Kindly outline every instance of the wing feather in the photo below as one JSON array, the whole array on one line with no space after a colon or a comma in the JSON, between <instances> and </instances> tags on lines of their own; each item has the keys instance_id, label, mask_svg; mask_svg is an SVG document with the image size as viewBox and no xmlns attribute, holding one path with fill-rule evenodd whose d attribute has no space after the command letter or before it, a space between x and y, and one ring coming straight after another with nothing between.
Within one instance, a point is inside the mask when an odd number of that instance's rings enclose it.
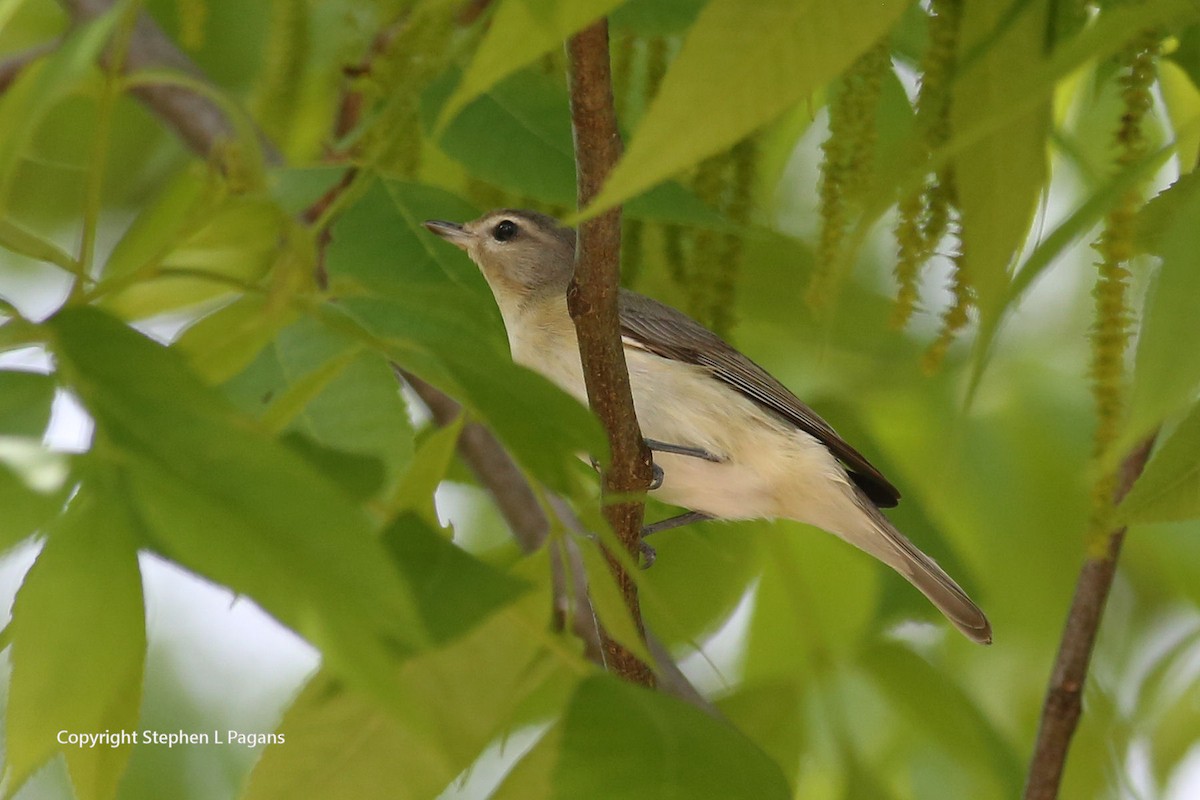
<instances>
[{"instance_id":1,"label":"wing feather","mask_svg":"<svg viewBox=\"0 0 1200 800\"><path fill-rule=\"evenodd\" d=\"M901 494L866 458L837 434L835 430L774 377L709 330L680 312L654 300L622 289L620 300L622 334L637 346L663 357L703 366L719 379L784 420L818 439L847 467L850 477L877 506L890 507L897 504Z\"/></svg>"}]
</instances>

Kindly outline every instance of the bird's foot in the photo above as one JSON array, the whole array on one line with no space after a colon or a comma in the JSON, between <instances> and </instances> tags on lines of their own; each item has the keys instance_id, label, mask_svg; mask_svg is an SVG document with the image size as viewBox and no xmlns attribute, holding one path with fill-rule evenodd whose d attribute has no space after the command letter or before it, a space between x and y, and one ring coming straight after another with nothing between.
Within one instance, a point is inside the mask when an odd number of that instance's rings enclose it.
<instances>
[{"instance_id":1,"label":"bird's foot","mask_svg":"<svg viewBox=\"0 0 1200 800\"><path fill-rule=\"evenodd\" d=\"M652 472L652 478L649 487L648 487L651 491L659 489L663 485L664 477L663 469L656 463L652 462L651 464Z\"/></svg>"},{"instance_id":2,"label":"bird's foot","mask_svg":"<svg viewBox=\"0 0 1200 800\"><path fill-rule=\"evenodd\" d=\"M703 512L691 511L642 527L641 538L639 546L644 559L641 569L649 569L655 561L656 555L655 549L646 542L645 538L655 533L683 526L692 523L713 519L712 515Z\"/></svg>"},{"instance_id":3,"label":"bird's foot","mask_svg":"<svg viewBox=\"0 0 1200 800\"><path fill-rule=\"evenodd\" d=\"M639 567L644 570L648 569L655 563L656 557L656 549L643 540L638 543L643 560Z\"/></svg>"}]
</instances>

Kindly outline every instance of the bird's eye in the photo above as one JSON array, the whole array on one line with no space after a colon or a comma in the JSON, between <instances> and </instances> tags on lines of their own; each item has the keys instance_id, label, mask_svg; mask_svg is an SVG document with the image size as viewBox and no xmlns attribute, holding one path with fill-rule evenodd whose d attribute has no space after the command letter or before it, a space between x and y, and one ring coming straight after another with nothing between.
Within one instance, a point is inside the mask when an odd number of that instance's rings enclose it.
<instances>
[{"instance_id":1,"label":"bird's eye","mask_svg":"<svg viewBox=\"0 0 1200 800\"><path fill-rule=\"evenodd\" d=\"M493 233L493 238L499 242L505 242L511 239L518 231L518 225L510 219L506 219L499 222L495 227Z\"/></svg>"}]
</instances>

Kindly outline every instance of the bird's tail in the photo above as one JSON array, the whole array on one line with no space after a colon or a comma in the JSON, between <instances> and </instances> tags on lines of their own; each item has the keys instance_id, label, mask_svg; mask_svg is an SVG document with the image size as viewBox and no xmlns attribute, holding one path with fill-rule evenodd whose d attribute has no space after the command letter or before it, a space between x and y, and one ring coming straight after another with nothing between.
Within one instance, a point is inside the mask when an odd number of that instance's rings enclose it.
<instances>
[{"instance_id":1,"label":"bird's tail","mask_svg":"<svg viewBox=\"0 0 1200 800\"><path fill-rule=\"evenodd\" d=\"M923 594L966 636L977 643L990 644L992 640L991 627L984 613L935 561L921 551L887 520L868 498L860 494L856 499L867 519L861 521L870 529L836 531L841 537L895 569Z\"/></svg>"}]
</instances>

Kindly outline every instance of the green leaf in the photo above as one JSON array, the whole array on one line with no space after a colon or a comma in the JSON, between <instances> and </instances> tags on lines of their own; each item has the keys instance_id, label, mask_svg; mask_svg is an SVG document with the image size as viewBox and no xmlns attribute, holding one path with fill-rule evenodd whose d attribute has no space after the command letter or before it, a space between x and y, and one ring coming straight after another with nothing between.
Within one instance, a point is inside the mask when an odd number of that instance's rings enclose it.
<instances>
[{"instance_id":1,"label":"green leaf","mask_svg":"<svg viewBox=\"0 0 1200 800\"><path fill-rule=\"evenodd\" d=\"M829 653L851 653L861 646L875 619L884 567L828 533L805 526L777 522L757 524L756 535L762 538L764 571L757 588L747 644L747 679L769 681L796 676L812 669L816 661Z\"/></svg>"},{"instance_id":2,"label":"green leaf","mask_svg":"<svg viewBox=\"0 0 1200 800\"><path fill-rule=\"evenodd\" d=\"M560 723L549 728L534 745L509 772L491 796L489 800L546 800L554 796L553 782L553 774L557 757L562 747L562 727Z\"/></svg>"},{"instance_id":3,"label":"green leaf","mask_svg":"<svg viewBox=\"0 0 1200 800\"><path fill-rule=\"evenodd\" d=\"M442 648L412 658L399 668L396 679L402 701L387 714L370 700L344 688L325 673L318 674L288 711L280 728L286 743L268 748L251 777L245 800L270 800L317 796L325 800L354 799L384 795L395 800L436 797L467 768L490 741L510 728L526 699L539 694L557 708L574 685L575 675L565 662L549 658L536 631L546 629L544 593L530 592L523 601L496 614L472 632Z\"/></svg>"},{"instance_id":4,"label":"green leaf","mask_svg":"<svg viewBox=\"0 0 1200 800\"><path fill-rule=\"evenodd\" d=\"M127 513L115 493L98 491L85 485L48 537L45 546L25 579L14 604L12 627L12 671L7 718L7 751L10 787L19 786L32 771L57 751L65 754L76 796L83 800L112 798L133 748L101 745L91 748L57 744L58 731L77 733L137 730L146 642L141 576L138 564L136 539Z\"/></svg>"},{"instance_id":5,"label":"green leaf","mask_svg":"<svg viewBox=\"0 0 1200 800\"><path fill-rule=\"evenodd\" d=\"M1200 270L1196 269L1195 256L1200 239L1197 235L1196 220L1200 218L1200 183L1193 179L1184 179L1168 189L1143 211L1141 229L1161 224L1162 233L1158 250L1162 257L1162 265L1148 294L1139 331L1130 405L1129 439L1140 438L1164 419L1180 410L1194 397L1200 378L1200 349L1180 344L1200 340L1200 321L1196 309L1196 299L1200 297ZM1157 215L1168 216L1166 225L1153 222Z\"/></svg>"},{"instance_id":6,"label":"green leaf","mask_svg":"<svg viewBox=\"0 0 1200 800\"><path fill-rule=\"evenodd\" d=\"M393 521L383 533L383 542L403 575L415 589L418 607L427 628L436 641L445 642L464 634L482 619L510 602L529 587L525 582L495 570L453 544L413 514L404 514Z\"/></svg>"},{"instance_id":7,"label":"green leaf","mask_svg":"<svg viewBox=\"0 0 1200 800\"><path fill-rule=\"evenodd\" d=\"M738 686L735 691L719 700L718 708L735 726L749 737L772 758L775 763L788 768L786 774L792 778L801 761L805 745L809 743L805 723L805 705L802 685L794 678L782 678L777 680Z\"/></svg>"},{"instance_id":8,"label":"green leaf","mask_svg":"<svg viewBox=\"0 0 1200 800\"><path fill-rule=\"evenodd\" d=\"M299 432L321 447L351 455L368 456L383 468L382 482L374 488L390 490L411 461L413 450L413 430L396 376L383 358L347 336L329 330L306 316L281 331L255 361L225 387L227 393L241 409L260 418L269 430Z\"/></svg>"},{"instance_id":9,"label":"green leaf","mask_svg":"<svg viewBox=\"0 0 1200 800\"><path fill-rule=\"evenodd\" d=\"M601 796L627 798L697 797L744 798L788 798L792 795L779 767L737 730L678 700L607 676L596 676L581 683L562 722L561 749L553 777L554 797L566 799Z\"/></svg>"},{"instance_id":10,"label":"green leaf","mask_svg":"<svg viewBox=\"0 0 1200 800\"><path fill-rule=\"evenodd\" d=\"M39 440L18 440L0 437L0 510L0 555L11 547L43 526L61 511L69 487L63 479L66 473L65 458L58 456L48 460ZM47 483L30 485L31 476ZM12 452L14 443L22 444L17 453ZM22 462L18 465L11 464L15 460ZM32 467L34 475L29 474Z\"/></svg>"},{"instance_id":11,"label":"green leaf","mask_svg":"<svg viewBox=\"0 0 1200 800\"><path fill-rule=\"evenodd\" d=\"M433 431L418 448L408 469L401 478L387 505L388 510L392 514L407 510L418 513L425 522L436 528L441 527L434 504L434 493L445 476L454 456L465 418L461 413L452 423Z\"/></svg>"},{"instance_id":12,"label":"green leaf","mask_svg":"<svg viewBox=\"0 0 1200 800\"><path fill-rule=\"evenodd\" d=\"M455 196L437 188L393 181L376 181L338 220L332 229L332 239L326 252L326 266L333 286L351 279L355 287L388 297L403 296L417 284L422 286L451 283L465 289L458 303L472 303L463 314L499 320L485 281L468 259L459 256L457 250L442 243L421 225L425 219L438 218L465 220L477 216L478 211Z\"/></svg>"},{"instance_id":13,"label":"green leaf","mask_svg":"<svg viewBox=\"0 0 1200 800\"><path fill-rule=\"evenodd\" d=\"M567 38L620 5L624 0L503 0L492 15L487 32L461 82L441 111L438 128L442 128L472 100L502 80L548 51L560 47Z\"/></svg>"},{"instance_id":14,"label":"green leaf","mask_svg":"<svg viewBox=\"0 0 1200 800\"><path fill-rule=\"evenodd\" d=\"M568 97L562 80L531 68L511 76L474 100L445 128L438 146L478 177L518 195L531 197L550 205L573 207L576 201L575 166ZM632 218L729 230L733 225L677 182L667 182L630 201L625 211ZM424 128L431 128L451 86L454 73L448 73L423 94L421 108Z\"/></svg>"},{"instance_id":15,"label":"green leaf","mask_svg":"<svg viewBox=\"0 0 1200 800\"><path fill-rule=\"evenodd\" d=\"M248 367L274 338L280 329L295 318L296 313L277 303L271 303L264 295L248 294L240 297L232 303L206 316L187 328L174 345L185 354L192 369L208 383L217 384L225 382Z\"/></svg>"},{"instance_id":16,"label":"green leaf","mask_svg":"<svg viewBox=\"0 0 1200 800\"><path fill-rule=\"evenodd\" d=\"M120 244L106 268L107 281L103 285L102 306L125 318L139 319L194 305L257 282L274 266L310 273L315 258L310 241L306 253L302 237L295 235L296 224L267 196L231 196L213 208L211 198L197 200L185 188L165 199L177 227L173 235L148 229L152 221L131 227L134 243L123 249ZM159 215L158 207L148 214L151 220Z\"/></svg>"},{"instance_id":17,"label":"green leaf","mask_svg":"<svg viewBox=\"0 0 1200 800\"><path fill-rule=\"evenodd\" d=\"M1119 507L1120 519L1128 523L1138 523L1185 520L1200 517L1200 404L1196 404L1170 437L1158 449Z\"/></svg>"},{"instance_id":18,"label":"green leaf","mask_svg":"<svg viewBox=\"0 0 1200 800\"><path fill-rule=\"evenodd\" d=\"M750 134L833 79L890 28L909 3L894 1L824 3L813 0L766 0L749 4L739 0L713 0L701 12L634 135L628 149L600 193L584 213L591 215L623 202ZM721 104L721 114L712 113L712 104Z\"/></svg>"},{"instance_id":19,"label":"green leaf","mask_svg":"<svg viewBox=\"0 0 1200 800\"><path fill-rule=\"evenodd\" d=\"M496 335L471 335L478 322L464 319L457 305L458 291L430 291L391 301L374 298L353 298L343 302L342 308L377 344L388 358L448 393L479 415L524 466L561 494L574 494L573 466L579 453L590 453L604 459L608 451L597 420L585 407L539 374L514 364ZM429 358L432 354L442 370L429 371Z\"/></svg>"},{"instance_id":20,"label":"green leaf","mask_svg":"<svg viewBox=\"0 0 1200 800\"><path fill-rule=\"evenodd\" d=\"M49 112L80 87L93 72L97 58L109 39L115 24L127 3L118 3L89 23L72 27L58 46L43 60L38 60L22 69L0 99L0 210L11 201L12 186L17 168L30 144Z\"/></svg>"},{"instance_id":21,"label":"green leaf","mask_svg":"<svg viewBox=\"0 0 1200 800\"><path fill-rule=\"evenodd\" d=\"M392 688L387 675L399 656L419 649L430 641L414 602L414 591L393 567L366 514L290 449L259 431L188 370L175 352L156 344L104 314L91 309L67 309L47 323L56 335L54 345L63 375L96 422L97 446L118 450L129 494L158 549L176 562L251 598L320 647L330 668L388 698Z\"/></svg>"},{"instance_id":22,"label":"green leaf","mask_svg":"<svg viewBox=\"0 0 1200 800\"><path fill-rule=\"evenodd\" d=\"M0 217L0 246L20 255L53 264L70 273L78 273L78 268L73 258L56 245L6 218Z\"/></svg>"},{"instance_id":23,"label":"green leaf","mask_svg":"<svg viewBox=\"0 0 1200 800\"><path fill-rule=\"evenodd\" d=\"M629 0L613 11L610 17L610 23L615 28L630 28L640 36L648 37L681 34L693 23L705 4L706 0Z\"/></svg>"},{"instance_id":24,"label":"green leaf","mask_svg":"<svg viewBox=\"0 0 1200 800\"><path fill-rule=\"evenodd\" d=\"M39 373L2 370L0 374L0 435L11 435L31 437L41 437L49 422L55 387L53 379L47 375Z\"/></svg>"},{"instance_id":25,"label":"green leaf","mask_svg":"<svg viewBox=\"0 0 1200 800\"><path fill-rule=\"evenodd\" d=\"M205 218L221 201L222 186L199 167L191 167L170 178L156 196L146 201L137 216L122 235L105 264L103 278L108 279L126 277L159 263L176 245L178 241L190 235L202 225Z\"/></svg>"},{"instance_id":26,"label":"green leaf","mask_svg":"<svg viewBox=\"0 0 1200 800\"><path fill-rule=\"evenodd\" d=\"M281 436L280 440L336 485L350 498L358 502L366 502L381 492L385 484L385 466L379 459L371 456L352 453L323 445L297 431L288 431Z\"/></svg>"},{"instance_id":27,"label":"green leaf","mask_svg":"<svg viewBox=\"0 0 1200 800\"><path fill-rule=\"evenodd\" d=\"M912 725L927 732L961 764L983 763L989 767L995 780L1005 788L1001 795L1007 797L1019 796L1024 775L1022 756L992 723L973 699L958 687L956 681L904 646L897 644L879 644L869 649L860 662L878 685Z\"/></svg>"},{"instance_id":28,"label":"green leaf","mask_svg":"<svg viewBox=\"0 0 1200 800\"><path fill-rule=\"evenodd\" d=\"M955 187L961 212L962 248L983 315L995 315L1009 281L1009 268L1021 250L1047 176L1047 137L1051 121L1048 99L1019 114L1011 115L1006 123L960 152L954 160ZM1048 13L1046 0L1024 3L1017 17L994 38L1011 11L1001 3L977 3L964 6L961 33L961 52L966 53L986 40L988 47L959 81L954 82L950 124L956 129L969 129L976 120L1009 108L1025 89L1025 79L1040 67Z\"/></svg>"}]
</instances>

